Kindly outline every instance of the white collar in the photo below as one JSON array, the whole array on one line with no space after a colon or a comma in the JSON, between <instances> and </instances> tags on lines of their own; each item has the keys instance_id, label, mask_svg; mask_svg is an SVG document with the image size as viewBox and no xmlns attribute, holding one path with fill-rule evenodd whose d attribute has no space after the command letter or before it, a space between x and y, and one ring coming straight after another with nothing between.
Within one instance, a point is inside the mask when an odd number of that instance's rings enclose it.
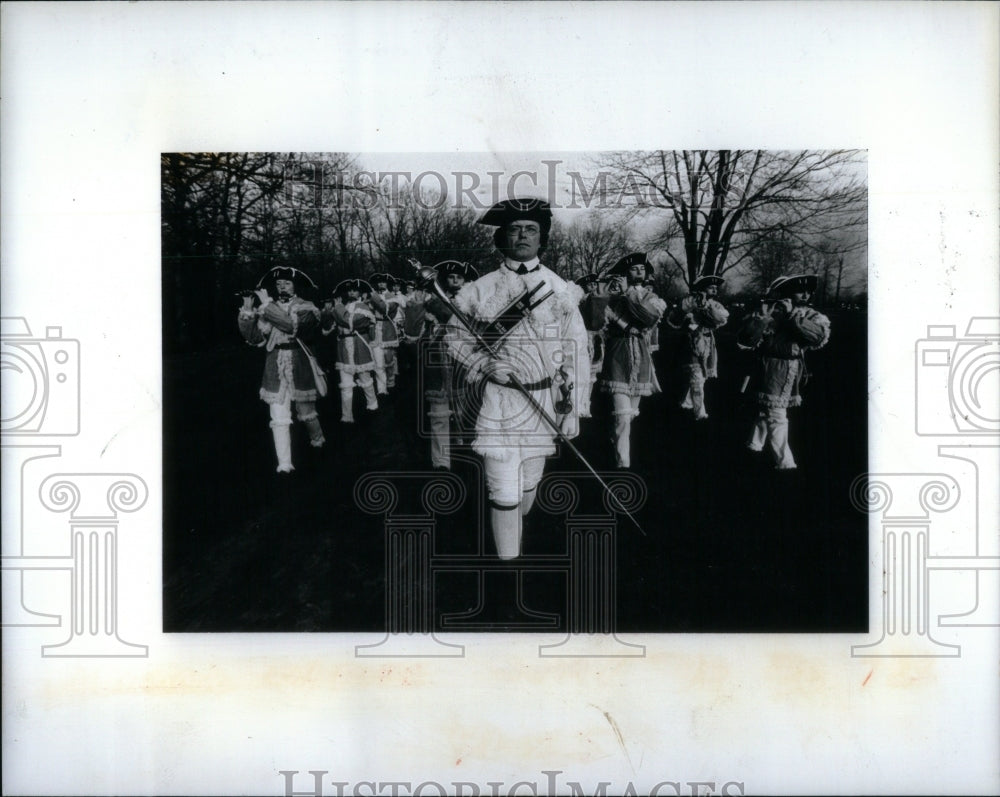
<instances>
[{"instance_id":1,"label":"white collar","mask_svg":"<svg viewBox=\"0 0 1000 797\"><path fill-rule=\"evenodd\" d=\"M515 260L505 256L505 267L510 270L516 272L523 262L523 264L529 272L535 270L540 264L540 260L537 256L529 260L524 261Z\"/></svg>"}]
</instances>

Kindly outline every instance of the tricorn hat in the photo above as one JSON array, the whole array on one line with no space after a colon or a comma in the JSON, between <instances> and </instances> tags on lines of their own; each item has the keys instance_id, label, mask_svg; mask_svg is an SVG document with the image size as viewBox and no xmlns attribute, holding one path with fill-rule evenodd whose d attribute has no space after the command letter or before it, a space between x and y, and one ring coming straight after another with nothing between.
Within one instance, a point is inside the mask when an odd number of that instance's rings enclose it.
<instances>
[{"instance_id":1,"label":"tricorn hat","mask_svg":"<svg viewBox=\"0 0 1000 797\"><path fill-rule=\"evenodd\" d=\"M463 277L466 282L472 281L479 278L479 272L470 264L454 260L447 260L439 263L433 267L437 272L439 281L449 274L457 274Z\"/></svg>"},{"instance_id":2,"label":"tricorn hat","mask_svg":"<svg viewBox=\"0 0 1000 797\"><path fill-rule=\"evenodd\" d=\"M345 296L348 290L353 289L358 291L363 294L372 292L372 286L365 280L358 278L349 278L338 283L333 290L332 294L334 297Z\"/></svg>"},{"instance_id":3,"label":"tricorn hat","mask_svg":"<svg viewBox=\"0 0 1000 797\"><path fill-rule=\"evenodd\" d=\"M534 221L540 225L543 235L547 235L551 226L552 212L549 203L543 200L535 198L516 198L502 201L491 207L483 216L478 223L502 228L512 222L522 220Z\"/></svg>"},{"instance_id":4,"label":"tricorn hat","mask_svg":"<svg viewBox=\"0 0 1000 797\"><path fill-rule=\"evenodd\" d=\"M692 283L691 288L692 291L702 291L711 286L721 287L721 285L725 283L725 279L717 275L706 275L699 278Z\"/></svg>"},{"instance_id":5,"label":"tricorn hat","mask_svg":"<svg viewBox=\"0 0 1000 797\"><path fill-rule=\"evenodd\" d=\"M266 287L270 293L274 293L275 284L277 280L291 280L295 286L296 292L301 291L306 288L316 289L317 287L313 281L305 272L293 267L278 266L271 269L262 276L257 284L257 288Z\"/></svg>"},{"instance_id":6,"label":"tricorn hat","mask_svg":"<svg viewBox=\"0 0 1000 797\"><path fill-rule=\"evenodd\" d=\"M797 275L785 276L775 279L768 288L766 296L773 299L786 298L797 292L805 292L814 293L818 283L817 275L799 274Z\"/></svg>"},{"instance_id":7,"label":"tricorn hat","mask_svg":"<svg viewBox=\"0 0 1000 797\"><path fill-rule=\"evenodd\" d=\"M398 284L398 280L390 274L386 272L376 272L368 275L368 281L373 285L379 282L384 282L390 286L394 286Z\"/></svg>"},{"instance_id":8,"label":"tricorn hat","mask_svg":"<svg viewBox=\"0 0 1000 797\"><path fill-rule=\"evenodd\" d=\"M646 253L640 252L636 252L625 256L620 259L609 269L605 273L606 276L626 276L628 269L635 265L643 265L645 268L645 275L647 279L652 276L653 268L647 257Z\"/></svg>"},{"instance_id":9,"label":"tricorn hat","mask_svg":"<svg viewBox=\"0 0 1000 797\"><path fill-rule=\"evenodd\" d=\"M576 279L575 283L579 286L584 289L599 279L598 275L593 273L589 273Z\"/></svg>"}]
</instances>

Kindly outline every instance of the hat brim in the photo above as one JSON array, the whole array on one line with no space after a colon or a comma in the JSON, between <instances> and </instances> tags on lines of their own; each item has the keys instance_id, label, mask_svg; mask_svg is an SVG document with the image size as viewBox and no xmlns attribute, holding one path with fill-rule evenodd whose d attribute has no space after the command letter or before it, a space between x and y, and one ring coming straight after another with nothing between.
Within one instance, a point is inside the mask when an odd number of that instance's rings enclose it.
<instances>
[{"instance_id":1,"label":"hat brim","mask_svg":"<svg viewBox=\"0 0 1000 797\"><path fill-rule=\"evenodd\" d=\"M305 288L317 289L317 284L304 272L294 267L278 266L271 269L261 277L257 284L258 289L265 286L274 285L278 279L284 279L292 281L297 290Z\"/></svg>"},{"instance_id":2,"label":"hat brim","mask_svg":"<svg viewBox=\"0 0 1000 797\"><path fill-rule=\"evenodd\" d=\"M768 289L767 296L773 298L779 298L786 297L793 293L802 292L815 293L818 286L818 277L815 275L796 275L785 278L780 278L773 283Z\"/></svg>"},{"instance_id":3,"label":"hat brim","mask_svg":"<svg viewBox=\"0 0 1000 797\"><path fill-rule=\"evenodd\" d=\"M458 261L453 261L449 260L436 264L433 268L437 273L439 278L452 274L457 274L461 276L468 282L479 278L479 274L477 270L469 264Z\"/></svg>"},{"instance_id":4,"label":"hat brim","mask_svg":"<svg viewBox=\"0 0 1000 797\"><path fill-rule=\"evenodd\" d=\"M333 297L344 295L349 290L357 290L361 293L369 293L373 291L372 286L365 280L357 278L351 278L342 281L335 286L332 293Z\"/></svg>"},{"instance_id":5,"label":"hat brim","mask_svg":"<svg viewBox=\"0 0 1000 797\"><path fill-rule=\"evenodd\" d=\"M721 285L725 282L724 278L714 275L701 277L692 284L692 290L699 290L711 286L721 287Z\"/></svg>"},{"instance_id":6,"label":"hat brim","mask_svg":"<svg viewBox=\"0 0 1000 797\"><path fill-rule=\"evenodd\" d=\"M479 224L497 227L503 227L512 222L522 220L534 221L544 228L551 226L552 214L550 206L546 201L534 198L522 198L505 200L494 205L478 220Z\"/></svg>"},{"instance_id":7,"label":"hat brim","mask_svg":"<svg viewBox=\"0 0 1000 797\"><path fill-rule=\"evenodd\" d=\"M620 262L602 274L602 276L627 276L627 272L632 266L638 264L632 264ZM645 261L644 266L646 279L650 277L654 274L654 267Z\"/></svg>"}]
</instances>

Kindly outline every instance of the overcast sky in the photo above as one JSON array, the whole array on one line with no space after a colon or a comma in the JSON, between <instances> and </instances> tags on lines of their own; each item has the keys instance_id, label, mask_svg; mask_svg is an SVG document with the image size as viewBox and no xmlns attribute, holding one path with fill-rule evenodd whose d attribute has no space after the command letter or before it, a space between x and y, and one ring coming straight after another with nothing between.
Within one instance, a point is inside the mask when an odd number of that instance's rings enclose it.
<instances>
[{"instance_id":1,"label":"overcast sky","mask_svg":"<svg viewBox=\"0 0 1000 797\"><path fill-rule=\"evenodd\" d=\"M599 155L595 152L543 152L521 153L493 152L457 153L365 153L359 156L359 165L368 170L382 172L396 171L407 172L423 189L440 190L442 184L436 175L440 175L450 198L458 196L463 189L470 189L483 208L513 196L542 198L553 203L555 218L568 225L585 210L578 183L574 186L573 173L577 173L587 192L592 188L593 159ZM578 208L572 209L574 187ZM467 193L463 198L463 205L471 206Z\"/></svg>"}]
</instances>

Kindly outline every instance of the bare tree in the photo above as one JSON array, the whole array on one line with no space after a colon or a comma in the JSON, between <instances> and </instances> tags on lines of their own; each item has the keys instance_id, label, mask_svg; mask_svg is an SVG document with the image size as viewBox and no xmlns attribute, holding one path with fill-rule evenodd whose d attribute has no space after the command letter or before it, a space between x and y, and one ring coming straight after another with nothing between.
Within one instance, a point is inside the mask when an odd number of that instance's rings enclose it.
<instances>
[{"instance_id":1,"label":"bare tree","mask_svg":"<svg viewBox=\"0 0 1000 797\"><path fill-rule=\"evenodd\" d=\"M408 261L412 256L429 265L446 260L457 260L469 263L482 272L493 267L495 259L491 228L476 223L475 213L469 208L452 208L438 195L431 192L414 193L409 186L393 191L386 187L379 188L378 202L362 214L365 239L370 250L373 269L392 273L398 276L410 276Z\"/></svg>"},{"instance_id":2,"label":"bare tree","mask_svg":"<svg viewBox=\"0 0 1000 797\"><path fill-rule=\"evenodd\" d=\"M653 216L658 226L650 237L650 246L663 248L671 264L683 273L688 284L705 275L721 275L745 262L766 242L768 233L778 230L809 248L832 231L864 228L867 192L863 171L864 153L852 150L820 151L706 150L607 153L598 159L598 167L610 173L609 188L627 208L630 217Z\"/></svg>"},{"instance_id":3,"label":"bare tree","mask_svg":"<svg viewBox=\"0 0 1000 797\"><path fill-rule=\"evenodd\" d=\"M242 286L259 267L259 251L253 239L257 219L281 187L280 173L273 154L171 153L161 155L162 279L172 289L164 308L164 322L175 332L174 341L182 347L193 344L199 337L218 333L222 312L235 286Z\"/></svg>"},{"instance_id":4,"label":"bare tree","mask_svg":"<svg viewBox=\"0 0 1000 797\"><path fill-rule=\"evenodd\" d=\"M563 261L554 266L551 257L547 256L547 264L565 278L574 279L589 273L596 273L601 269L611 265L621 257L628 253L630 244L627 226L612 218L607 214L601 214L591 211L585 218L575 220L564 232Z\"/></svg>"},{"instance_id":5,"label":"bare tree","mask_svg":"<svg viewBox=\"0 0 1000 797\"><path fill-rule=\"evenodd\" d=\"M805 271L801 265L802 255L802 246L785 231L778 229L761 235L754 250L748 259L748 269L750 276L750 287L762 294L775 279L792 271Z\"/></svg>"}]
</instances>

